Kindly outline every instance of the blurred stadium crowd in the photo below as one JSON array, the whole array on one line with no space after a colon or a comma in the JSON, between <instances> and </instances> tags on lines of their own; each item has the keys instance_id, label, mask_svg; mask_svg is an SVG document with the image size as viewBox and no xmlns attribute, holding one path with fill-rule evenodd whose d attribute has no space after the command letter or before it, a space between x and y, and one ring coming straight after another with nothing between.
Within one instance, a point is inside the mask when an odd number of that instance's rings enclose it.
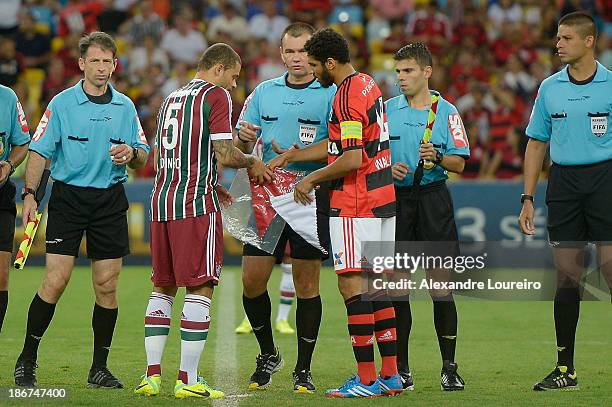
<instances>
[{"instance_id":1,"label":"blurred stadium crowd","mask_svg":"<svg viewBox=\"0 0 612 407\"><path fill-rule=\"evenodd\" d=\"M35 129L42 111L52 97L81 78L77 43L83 33L99 30L112 34L119 44L119 64L112 84L135 102L145 133L151 142L155 135L157 111L164 97L191 79L199 56L207 46L217 42L227 42L238 51L243 61L242 80L234 94L234 119L239 115L244 99L259 82L283 74L284 68L279 55L280 33L290 21L306 21L318 28L330 25L342 32L349 41L355 69L370 73L378 82L385 99L398 94L392 56L397 49L409 42L424 41L435 56L434 73L429 85L457 106L463 118L470 141L472 156L467 163L463 178L510 179L520 177L525 139L524 132L539 83L560 67L555 52L557 21L562 15L575 10L586 10L595 16L600 31L597 59L612 70L612 0L287 0L77 0L0 0L0 83L13 88L24 106L31 131ZM150 177L155 174L150 161L135 177Z\"/></svg>"}]
</instances>

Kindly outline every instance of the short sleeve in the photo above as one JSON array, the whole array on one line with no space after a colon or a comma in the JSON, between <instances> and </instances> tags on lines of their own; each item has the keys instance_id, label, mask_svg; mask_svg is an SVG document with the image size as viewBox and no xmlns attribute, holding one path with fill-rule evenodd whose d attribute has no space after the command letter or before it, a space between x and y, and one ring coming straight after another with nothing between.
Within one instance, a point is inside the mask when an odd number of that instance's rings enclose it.
<instances>
[{"instance_id":1,"label":"short sleeve","mask_svg":"<svg viewBox=\"0 0 612 407\"><path fill-rule=\"evenodd\" d=\"M29 128L27 123L25 113L21 105L15 94L15 100L12 109L12 119L11 132L9 142L12 145L24 145L30 142Z\"/></svg>"},{"instance_id":2,"label":"short sleeve","mask_svg":"<svg viewBox=\"0 0 612 407\"><path fill-rule=\"evenodd\" d=\"M228 91L222 88L218 87L209 92L206 98L206 102L210 105L209 124L210 137L211 141L220 140L232 140L232 131L231 120L232 104L231 97Z\"/></svg>"},{"instance_id":3,"label":"short sleeve","mask_svg":"<svg viewBox=\"0 0 612 407\"><path fill-rule=\"evenodd\" d=\"M150 150L144 131L141 124L137 113L135 107L132 107L132 119L130 123L131 147L143 149L148 154Z\"/></svg>"},{"instance_id":4,"label":"short sleeve","mask_svg":"<svg viewBox=\"0 0 612 407\"><path fill-rule=\"evenodd\" d=\"M259 103L260 87L258 86L246 99L244 103L243 107L238 120L236 124L236 130L240 130L240 123L244 121L253 124L257 126L261 126L260 120L261 116L259 112Z\"/></svg>"},{"instance_id":5,"label":"short sleeve","mask_svg":"<svg viewBox=\"0 0 612 407\"><path fill-rule=\"evenodd\" d=\"M45 158L50 158L56 150L57 145L60 141L61 137L61 123L59 115L59 109L57 105L57 99L53 98L47 107L40 120L36 130L32 137L29 149L36 152Z\"/></svg>"},{"instance_id":6,"label":"short sleeve","mask_svg":"<svg viewBox=\"0 0 612 407\"><path fill-rule=\"evenodd\" d=\"M366 98L362 97L350 97L350 87L339 90L340 94L336 101L334 108L340 123L341 138L342 150L361 149L363 145L363 128L368 125Z\"/></svg>"},{"instance_id":7,"label":"short sleeve","mask_svg":"<svg viewBox=\"0 0 612 407\"><path fill-rule=\"evenodd\" d=\"M528 125L526 131L526 135L531 138L546 142L550 140L552 130L550 114L547 111L545 103L545 96L541 85L536 97Z\"/></svg>"},{"instance_id":8,"label":"short sleeve","mask_svg":"<svg viewBox=\"0 0 612 407\"><path fill-rule=\"evenodd\" d=\"M469 144L467 134L460 115L455 107L451 106L447 117L446 130L446 154L462 156L466 158L470 157Z\"/></svg>"}]
</instances>

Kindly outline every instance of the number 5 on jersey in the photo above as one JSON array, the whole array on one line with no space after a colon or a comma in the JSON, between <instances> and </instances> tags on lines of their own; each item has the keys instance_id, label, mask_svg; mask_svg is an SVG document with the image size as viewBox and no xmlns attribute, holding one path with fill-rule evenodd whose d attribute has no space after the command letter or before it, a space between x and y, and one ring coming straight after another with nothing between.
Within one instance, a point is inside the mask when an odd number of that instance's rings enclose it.
<instances>
[{"instance_id":1,"label":"number 5 on jersey","mask_svg":"<svg viewBox=\"0 0 612 407\"><path fill-rule=\"evenodd\" d=\"M173 150L177 146L178 140L179 129L178 112L182 107L182 102L176 102L169 104L164 121L163 129L165 131L162 137L162 145L164 149L169 150ZM177 112L175 116L174 112Z\"/></svg>"}]
</instances>

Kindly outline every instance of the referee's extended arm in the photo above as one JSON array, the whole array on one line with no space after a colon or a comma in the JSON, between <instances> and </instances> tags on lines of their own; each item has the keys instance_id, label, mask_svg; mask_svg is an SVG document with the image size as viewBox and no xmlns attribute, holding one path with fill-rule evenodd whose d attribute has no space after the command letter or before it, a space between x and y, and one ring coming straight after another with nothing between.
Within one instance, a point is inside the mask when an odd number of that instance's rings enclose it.
<instances>
[{"instance_id":1,"label":"referee's extended arm","mask_svg":"<svg viewBox=\"0 0 612 407\"><path fill-rule=\"evenodd\" d=\"M528 142L525 155L524 164L524 194L533 196L535 192L537 183L542 167L547 148L547 143L531 138ZM535 235L535 227L533 223L534 211L533 201L529 200L524 200L521 212L519 218L519 226L522 232L527 235Z\"/></svg>"}]
</instances>

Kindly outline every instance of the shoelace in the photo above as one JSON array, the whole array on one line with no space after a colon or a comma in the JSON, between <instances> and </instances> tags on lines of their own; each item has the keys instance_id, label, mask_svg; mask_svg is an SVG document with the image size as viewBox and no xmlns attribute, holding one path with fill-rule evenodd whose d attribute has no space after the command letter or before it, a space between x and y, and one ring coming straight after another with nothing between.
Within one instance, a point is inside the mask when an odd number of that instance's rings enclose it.
<instances>
[{"instance_id":1,"label":"shoelace","mask_svg":"<svg viewBox=\"0 0 612 407\"><path fill-rule=\"evenodd\" d=\"M309 371L301 370L303 371L295 372L294 373L297 379L301 382L310 382L311 380L311 374Z\"/></svg>"},{"instance_id":2,"label":"shoelace","mask_svg":"<svg viewBox=\"0 0 612 407\"><path fill-rule=\"evenodd\" d=\"M100 383L104 381L117 381L117 380L113 375L108 369L108 368L105 367L98 370L92 379L92 381Z\"/></svg>"},{"instance_id":3,"label":"shoelace","mask_svg":"<svg viewBox=\"0 0 612 407\"><path fill-rule=\"evenodd\" d=\"M274 356L272 355L258 355L256 359L257 369L259 371L263 371L269 374L271 374L274 366L274 362L270 359Z\"/></svg>"},{"instance_id":4,"label":"shoelace","mask_svg":"<svg viewBox=\"0 0 612 407\"><path fill-rule=\"evenodd\" d=\"M338 389L340 391L344 391L351 387L351 385L355 382L356 378L356 376L351 376L351 377L347 379L345 383Z\"/></svg>"}]
</instances>

